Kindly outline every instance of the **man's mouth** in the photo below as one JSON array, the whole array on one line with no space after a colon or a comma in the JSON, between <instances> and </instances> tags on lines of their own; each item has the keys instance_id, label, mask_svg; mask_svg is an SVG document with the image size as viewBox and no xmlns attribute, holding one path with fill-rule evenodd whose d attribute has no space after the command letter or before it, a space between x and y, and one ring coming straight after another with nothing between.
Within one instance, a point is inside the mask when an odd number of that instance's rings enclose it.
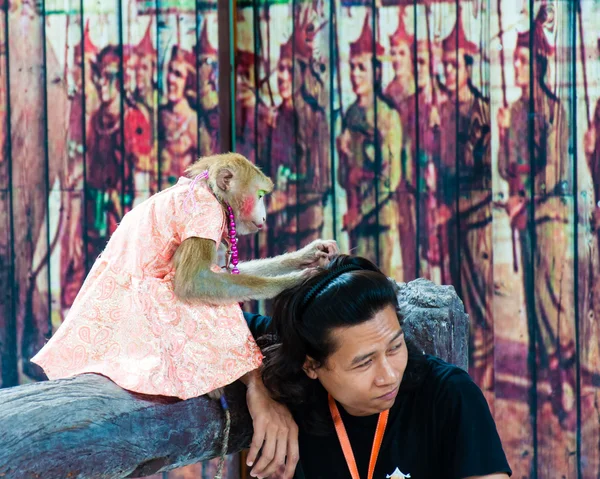
<instances>
[{"instance_id":1,"label":"man's mouth","mask_svg":"<svg viewBox=\"0 0 600 479\"><path fill-rule=\"evenodd\" d=\"M385 394L376 398L376 399L385 400L390 400L395 398L398 392L398 386L392 390Z\"/></svg>"}]
</instances>

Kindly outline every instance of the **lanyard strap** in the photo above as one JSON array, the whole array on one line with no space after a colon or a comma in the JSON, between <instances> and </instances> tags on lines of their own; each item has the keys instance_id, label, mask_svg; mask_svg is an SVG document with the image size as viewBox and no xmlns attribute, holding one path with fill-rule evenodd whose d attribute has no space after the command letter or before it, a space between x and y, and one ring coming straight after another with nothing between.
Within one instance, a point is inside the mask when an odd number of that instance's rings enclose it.
<instances>
[{"instance_id":1,"label":"lanyard strap","mask_svg":"<svg viewBox=\"0 0 600 479\"><path fill-rule=\"evenodd\" d=\"M333 397L329 394L329 407L334 423L337 435L345 457L352 479L360 479L355 459L346 430L335 401ZM375 467L381 446L389 415L389 409L380 413L378 421L369 463L368 475L368 479L372 479L374 474Z\"/></svg>"}]
</instances>

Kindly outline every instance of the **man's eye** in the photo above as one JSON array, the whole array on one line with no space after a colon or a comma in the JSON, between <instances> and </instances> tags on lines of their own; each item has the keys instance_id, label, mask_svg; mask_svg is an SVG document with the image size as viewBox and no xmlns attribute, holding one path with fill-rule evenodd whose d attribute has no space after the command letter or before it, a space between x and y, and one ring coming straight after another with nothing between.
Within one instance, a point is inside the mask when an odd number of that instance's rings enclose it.
<instances>
[{"instance_id":1,"label":"man's eye","mask_svg":"<svg viewBox=\"0 0 600 479\"><path fill-rule=\"evenodd\" d=\"M370 359L363 363L362 363L355 368L357 369L366 369L372 362L372 360Z\"/></svg>"},{"instance_id":2,"label":"man's eye","mask_svg":"<svg viewBox=\"0 0 600 479\"><path fill-rule=\"evenodd\" d=\"M403 343L403 342L400 343L392 347L390 351L396 351L400 349L402 347Z\"/></svg>"}]
</instances>

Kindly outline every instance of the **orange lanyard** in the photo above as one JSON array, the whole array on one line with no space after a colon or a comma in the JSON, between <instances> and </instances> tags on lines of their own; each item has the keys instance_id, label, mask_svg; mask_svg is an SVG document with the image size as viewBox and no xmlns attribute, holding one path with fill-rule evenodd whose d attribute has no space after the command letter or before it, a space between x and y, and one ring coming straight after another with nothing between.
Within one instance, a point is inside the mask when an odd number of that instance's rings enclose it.
<instances>
[{"instance_id":1,"label":"orange lanyard","mask_svg":"<svg viewBox=\"0 0 600 479\"><path fill-rule=\"evenodd\" d=\"M337 435L352 477L352 479L360 479L354 455L350 443L349 439L337 406L333 397L329 394L329 407L334 423ZM372 479L375 467L381 446L389 415L389 409L379 414L372 450L369 463L368 475L368 479Z\"/></svg>"}]
</instances>

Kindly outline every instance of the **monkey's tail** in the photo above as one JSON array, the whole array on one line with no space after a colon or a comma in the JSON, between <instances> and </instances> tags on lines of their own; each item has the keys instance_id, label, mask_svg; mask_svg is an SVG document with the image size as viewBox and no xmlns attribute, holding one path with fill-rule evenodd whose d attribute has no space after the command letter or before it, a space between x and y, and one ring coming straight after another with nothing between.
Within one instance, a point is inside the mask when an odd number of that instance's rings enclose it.
<instances>
[{"instance_id":1,"label":"monkey's tail","mask_svg":"<svg viewBox=\"0 0 600 479\"><path fill-rule=\"evenodd\" d=\"M225 423L222 446L221 450L220 459L215 479L222 479L223 472L225 459L227 452L230 433L231 423L231 417L230 412L224 393L220 396L220 403L225 415Z\"/></svg>"}]
</instances>

